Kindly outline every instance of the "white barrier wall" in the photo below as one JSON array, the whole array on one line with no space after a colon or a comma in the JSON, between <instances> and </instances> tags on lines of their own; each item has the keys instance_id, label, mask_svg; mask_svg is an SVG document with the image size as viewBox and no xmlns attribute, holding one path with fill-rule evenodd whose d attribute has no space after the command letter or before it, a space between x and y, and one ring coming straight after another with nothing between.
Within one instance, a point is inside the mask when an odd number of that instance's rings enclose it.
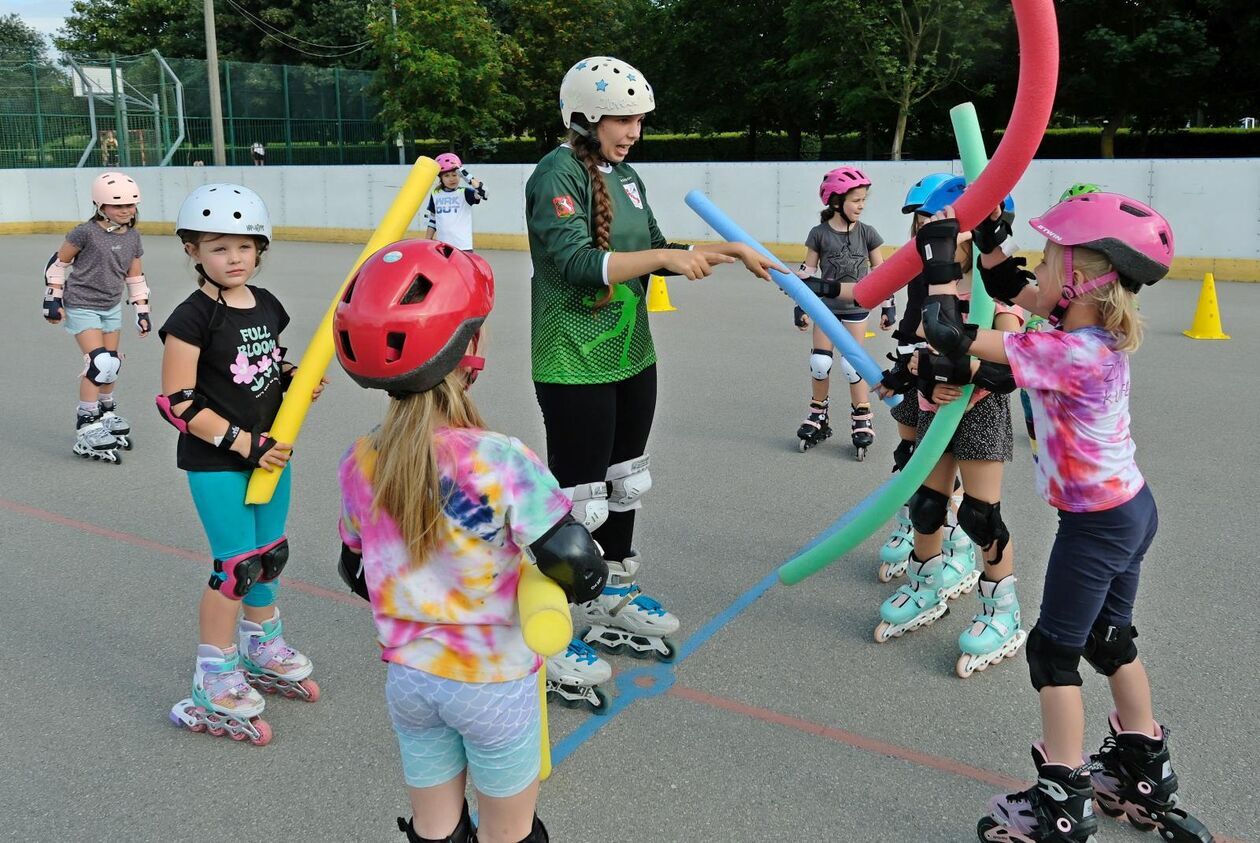
<instances>
[{"instance_id":1,"label":"white barrier wall","mask_svg":"<svg viewBox=\"0 0 1260 843\"><path fill-rule=\"evenodd\" d=\"M1051 205L1072 182L1092 182L1148 202L1165 214L1173 225L1179 257L1250 261L1260 259L1260 159L1130 159L1122 160L1035 160L1013 193L1021 221ZM236 182L255 189L267 204L277 228L373 230L405 176L406 167L381 166L136 168L130 171L143 191L142 221L172 223L182 199L194 186L211 181ZM703 190L746 229L765 243L801 244L821 209L816 190L824 172L836 164L827 162L642 164L638 168L648 187L652 207L666 236L676 240L710 240L716 237L683 203L684 194L695 187ZM88 185L100 169L0 170L0 231L20 224L85 219L91 214ZM875 226L890 245L907 238L907 219L898 212L907 188L921 176L934 171L961 172L959 162L867 162L861 165L875 183L863 220ZM520 237L525 233L523 189L533 165L469 165L485 182L490 200L475 210L475 232ZM1021 222L1016 236L1028 249L1041 246Z\"/></svg>"}]
</instances>

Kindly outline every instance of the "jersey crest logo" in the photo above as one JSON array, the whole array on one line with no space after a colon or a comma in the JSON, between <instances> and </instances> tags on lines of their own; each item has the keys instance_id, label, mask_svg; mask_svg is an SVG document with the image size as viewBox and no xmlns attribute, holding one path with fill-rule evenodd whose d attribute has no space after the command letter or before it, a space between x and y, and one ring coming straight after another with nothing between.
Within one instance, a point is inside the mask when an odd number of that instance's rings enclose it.
<instances>
[{"instance_id":1,"label":"jersey crest logo","mask_svg":"<svg viewBox=\"0 0 1260 843\"><path fill-rule=\"evenodd\" d=\"M634 206L638 209L642 210L644 206L642 200L637 183L633 182L624 182L622 186Z\"/></svg>"},{"instance_id":2,"label":"jersey crest logo","mask_svg":"<svg viewBox=\"0 0 1260 843\"><path fill-rule=\"evenodd\" d=\"M561 219L574 215L576 212L575 200L569 195L553 197L552 201L556 216Z\"/></svg>"}]
</instances>

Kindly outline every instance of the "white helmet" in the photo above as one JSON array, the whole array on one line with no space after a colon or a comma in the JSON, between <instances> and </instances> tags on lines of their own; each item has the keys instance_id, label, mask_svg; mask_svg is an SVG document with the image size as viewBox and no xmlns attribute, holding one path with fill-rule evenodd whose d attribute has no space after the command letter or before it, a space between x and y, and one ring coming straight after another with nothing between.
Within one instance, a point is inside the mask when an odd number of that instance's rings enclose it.
<instances>
[{"instance_id":1,"label":"white helmet","mask_svg":"<svg viewBox=\"0 0 1260 843\"><path fill-rule=\"evenodd\" d=\"M254 191L240 185L219 183L200 186L190 193L181 206L177 216L176 231L185 230L207 233L232 234L263 237L269 245L272 235L271 223L265 204Z\"/></svg>"},{"instance_id":2,"label":"white helmet","mask_svg":"<svg viewBox=\"0 0 1260 843\"><path fill-rule=\"evenodd\" d=\"M587 58L577 63L566 73L560 88L560 110L565 129L571 128L572 115L576 113L592 125L604 116L626 116L649 113L655 109L653 89L635 68L619 59L604 56Z\"/></svg>"}]
</instances>

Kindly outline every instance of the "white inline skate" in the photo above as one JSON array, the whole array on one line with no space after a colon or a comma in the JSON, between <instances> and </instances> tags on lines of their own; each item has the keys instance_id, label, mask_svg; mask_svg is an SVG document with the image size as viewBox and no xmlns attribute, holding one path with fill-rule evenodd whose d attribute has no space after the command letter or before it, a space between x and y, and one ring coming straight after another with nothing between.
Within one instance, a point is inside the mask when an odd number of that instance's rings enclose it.
<instances>
[{"instance_id":1,"label":"white inline skate","mask_svg":"<svg viewBox=\"0 0 1260 843\"><path fill-rule=\"evenodd\" d=\"M656 601L642 593L634 579L641 562L634 552L625 560L608 562L609 578L602 594L594 600L574 607L575 622L591 624L582 639L607 652L615 654L624 651L637 658L652 657L662 661L672 661L676 648L666 639L679 628L679 620Z\"/></svg>"},{"instance_id":2,"label":"white inline skate","mask_svg":"<svg viewBox=\"0 0 1260 843\"><path fill-rule=\"evenodd\" d=\"M585 707L594 713L602 715L608 713L608 696L600 686L610 680L612 675L611 666L597 654L593 648L580 639L574 638L564 652L545 659L547 693L549 698L555 698L563 707L574 708Z\"/></svg>"},{"instance_id":3,"label":"white inline skate","mask_svg":"<svg viewBox=\"0 0 1260 843\"><path fill-rule=\"evenodd\" d=\"M106 402L102 401L98 403L101 416L101 423L116 439L119 447L127 451L132 450L131 427L128 421L116 412L116 404L111 401L106 407Z\"/></svg>"},{"instance_id":4,"label":"white inline skate","mask_svg":"<svg viewBox=\"0 0 1260 843\"><path fill-rule=\"evenodd\" d=\"M271 727L259 717L266 707L262 696L247 683L236 647L230 647L226 652L210 645L202 644L198 649L191 697L180 701L170 711L171 722L195 732L205 731L214 736L228 735L235 741L248 741L261 747L272 739Z\"/></svg>"},{"instance_id":5,"label":"white inline skate","mask_svg":"<svg viewBox=\"0 0 1260 843\"><path fill-rule=\"evenodd\" d=\"M74 453L85 458L120 464L121 458L119 452L120 444L118 440L105 426L99 411L92 413L78 412L76 423L76 440L73 447Z\"/></svg>"},{"instance_id":6,"label":"white inline skate","mask_svg":"<svg viewBox=\"0 0 1260 843\"><path fill-rule=\"evenodd\" d=\"M321 690L315 680L308 678L314 670L311 661L286 643L283 637L283 626L277 609L272 619L261 624L254 623L242 618L238 625L238 645L248 682L263 693L278 693L288 698L297 698L309 702L318 701Z\"/></svg>"}]
</instances>

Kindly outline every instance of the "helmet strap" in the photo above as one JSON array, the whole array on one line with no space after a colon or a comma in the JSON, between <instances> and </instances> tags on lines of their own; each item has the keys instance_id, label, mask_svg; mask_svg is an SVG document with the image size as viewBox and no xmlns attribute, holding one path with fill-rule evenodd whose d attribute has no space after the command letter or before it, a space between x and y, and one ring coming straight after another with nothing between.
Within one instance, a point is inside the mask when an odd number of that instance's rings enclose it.
<instances>
[{"instance_id":1,"label":"helmet strap","mask_svg":"<svg viewBox=\"0 0 1260 843\"><path fill-rule=\"evenodd\" d=\"M1073 259L1074 248L1067 245L1064 249L1064 269L1065 275L1059 301L1049 314L1048 319L1054 327L1058 328L1072 301L1087 293L1119 280L1119 275L1114 270L1103 274L1094 279L1086 281L1079 285L1075 284L1074 278Z\"/></svg>"},{"instance_id":2,"label":"helmet strap","mask_svg":"<svg viewBox=\"0 0 1260 843\"><path fill-rule=\"evenodd\" d=\"M459 367L468 370L466 376L466 387L471 387L477 379L478 375L485 367L485 361L484 357L476 355L464 355L459 363Z\"/></svg>"}]
</instances>

